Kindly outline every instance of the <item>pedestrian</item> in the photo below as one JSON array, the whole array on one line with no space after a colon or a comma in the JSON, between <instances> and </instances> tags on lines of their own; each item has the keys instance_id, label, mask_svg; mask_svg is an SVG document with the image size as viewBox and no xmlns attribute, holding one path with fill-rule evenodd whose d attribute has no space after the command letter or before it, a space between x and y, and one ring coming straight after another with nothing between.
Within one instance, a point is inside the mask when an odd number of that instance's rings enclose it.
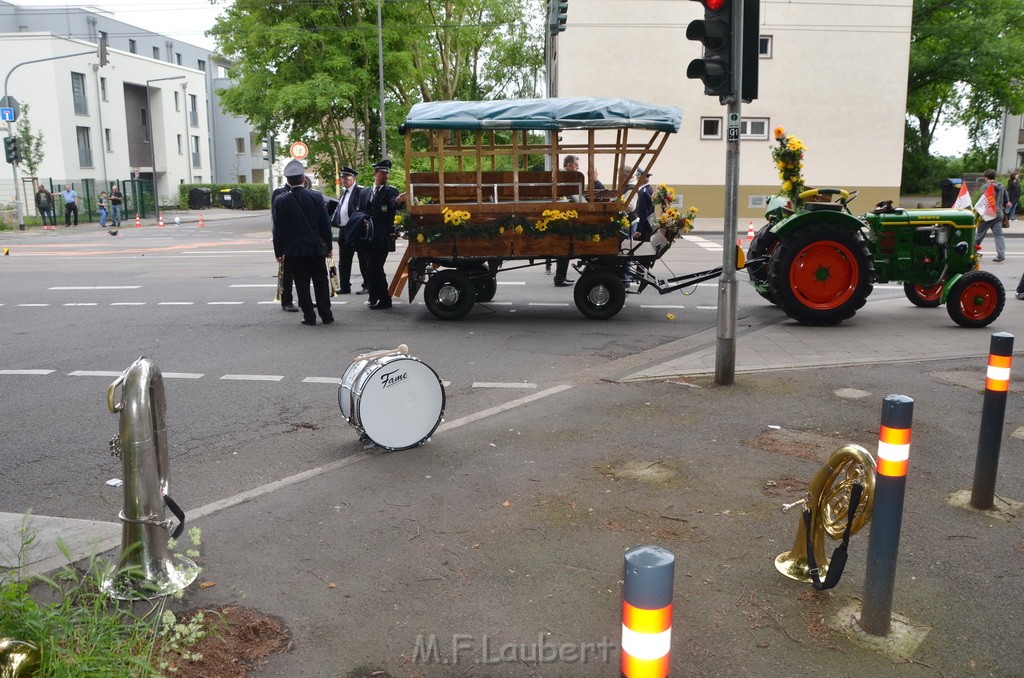
<instances>
[{"instance_id":1,"label":"pedestrian","mask_svg":"<svg viewBox=\"0 0 1024 678\"><path fill-rule=\"evenodd\" d=\"M294 303L293 291L294 281L290 272L281 262L279 258L281 296L280 301L283 311L290 312L298 312L299 308ZM287 184L277 188L272 192L271 203L272 207L278 196L290 191ZM272 230L272 234L276 231L276 226L274 218L273 208L271 212Z\"/></svg>"},{"instance_id":2,"label":"pedestrian","mask_svg":"<svg viewBox=\"0 0 1024 678\"><path fill-rule=\"evenodd\" d=\"M48 191L44 185L40 184L35 195L35 202L43 223L43 230L51 229L55 231L54 203L54 198L51 192ZM49 220L49 226L47 226L47 217Z\"/></svg>"},{"instance_id":3,"label":"pedestrian","mask_svg":"<svg viewBox=\"0 0 1024 678\"><path fill-rule=\"evenodd\" d=\"M338 240L339 246L338 270L339 274L339 294L350 294L352 290L351 281L351 274L353 255L357 256L359 271L362 281L361 289L356 293L361 294L368 292L366 280L367 260L365 251L357 251L353 243L347 242L345 227L348 223L349 219L358 209L364 188L358 184L357 177L358 173L352 168L345 166L340 171L343 189L340 201L333 217L333 222L339 230Z\"/></svg>"},{"instance_id":4,"label":"pedestrian","mask_svg":"<svg viewBox=\"0 0 1024 678\"><path fill-rule=\"evenodd\" d=\"M653 201L653 189L649 181L651 175L642 169L637 171L638 183L640 187L637 194L637 201L636 212L638 221L636 229L636 235L641 240L648 240L655 230L652 222L655 211Z\"/></svg>"},{"instance_id":5,"label":"pedestrian","mask_svg":"<svg viewBox=\"0 0 1024 678\"><path fill-rule=\"evenodd\" d=\"M97 205L99 213L99 224L101 228L104 228L106 224L107 210L108 201L106 192L102 191L99 196L97 201Z\"/></svg>"},{"instance_id":6,"label":"pedestrian","mask_svg":"<svg viewBox=\"0 0 1024 678\"><path fill-rule=\"evenodd\" d=\"M74 216L74 226L77 227L78 223L78 214L77 193L72 188L70 184L65 184L65 189L60 194L64 202L65 208L65 227L70 227L72 223L72 213Z\"/></svg>"},{"instance_id":7,"label":"pedestrian","mask_svg":"<svg viewBox=\"0 0 1024 678\"><path fill-rule=\"evenodd\" d=\"M384 268L388 253L393 250L395 234L394 220L397 209L405 200L405 195L387 183L392 163L390 159L383 159L374 165L374 183L372 187L362 191L361 209L373 223L373 239L362 247L366 252L367 267L365 273L370 303L369 308L375 310L392 308L392 301L388 291L388 285Z\"/></svg>"},{"instance_id":8,"label":"pedestrian","mask_svg":"<svg viewBox=\"0 0 1024 678\"><path fill-rule=\"evenodd\" d=\"M120 227L123 216L123 195L119 188L119 184L115 183L111 187L110 197L109 202L110 202L112 226L116 229Z\"/></svg>"},{"instance_id":9,"label":"pedestrian","mask_svg":"<svg viewBox=\"0 0 1024 678\"><path fill-rule=\"evenodd\" d=\"M1016 221L1016 213L1021 196L1021 185L1019 179L1019 174L1016 169L1010 173L1007 185L1007 192L1009 203L1010 203L1007 212L1010 221Z\"/></svg>"},{"instance_id":10,"label":"pedestrian","mask_svg":"<svg viewBox=\"0 0 1024 678\"><path fill-rule=\"evenodd\" d=\"M305 167L297 160L292 160L283 168L288 188L277 196L272 207L273 239L275 254L279 262L283 263L285 272L294 279L299 307L303 313L302 325L316 325L316 311L325 325L335 322L330 303L330 291L326 261L332 250L330 224L323 195L304 187ZM311 281L316 304L315 309L310 291Z\"/></svg>"},{"instance_id":11,"label":"pedestrian","mask_svg":"<svg viewBox=\"0 0 1024 678\"><path fill-rule=\"evenodd\" d=\"M1003 220L1008 203L1006 191L996 180L996 173L994 169L987 169L983 175L988 182L984 188L979 203L983 201L991 189L994 203L993 208L994 217L982 220L979 225L976 236L976 244L980 245L990 229L994 235L997 256L993 260L994 264L1005 261L1005 241L1003 231Z\"/></svg>"}]
</instances>

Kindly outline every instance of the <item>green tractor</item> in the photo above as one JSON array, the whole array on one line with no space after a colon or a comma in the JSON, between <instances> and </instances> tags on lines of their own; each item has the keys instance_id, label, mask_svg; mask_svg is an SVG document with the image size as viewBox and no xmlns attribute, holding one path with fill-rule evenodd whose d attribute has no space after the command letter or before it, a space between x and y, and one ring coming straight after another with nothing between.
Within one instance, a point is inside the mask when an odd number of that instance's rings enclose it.
<instances>
[{"instance_id":1,"label":"green tractor","mask_svg":"<svg viewBox=\"0 0 1024 678\"><path fill-rule=\"evenodd\" d=\"M997 276L979 269L980 255L975 247L976 221L972 211L948 209L895 209L890 201L878 204L872 212L855 217L847 207L858 193L834 188L817 188L799 194L804 206L795 212L790 201L781 195L770 200L766 214L769 223L762 227L749 246L747 268L751 282L761 296L783 309L789 317L808 325L835 325L853 316L865 303L875 283L903 282L907 298L919 307L936 307L944 303L952 320L963 327L985 327L999 316L1005 304L1005 290Z\"/></svg>"}]
</instances>

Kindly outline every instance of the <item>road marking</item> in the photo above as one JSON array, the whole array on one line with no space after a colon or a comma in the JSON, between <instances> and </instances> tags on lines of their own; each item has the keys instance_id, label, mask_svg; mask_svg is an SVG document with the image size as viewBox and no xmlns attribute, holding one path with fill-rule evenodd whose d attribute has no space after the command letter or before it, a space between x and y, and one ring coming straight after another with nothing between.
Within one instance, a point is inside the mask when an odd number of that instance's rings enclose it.
<instances>
[{"instance_id":1,"label":"road marking","mask_svg":"<svg viewBox=\"0 0 1024 678\"><path fill-rule=\"evenodd\" d=\"M97 306L98 304L94 302L84 302L80 303L64 303L63 306Z\"/></svg>"},{"instance_id":2,"label":"road marking","mask_svg":"<svg viewBox=\"0 0 1024 678\"><path fill-rule=\"evenodd\" d=\"M477 302L482 305L495 306L512 306L514 302L501 302L490 301L486 302Z\"/></svg>"},{"instance_id":3,"label":"road marking","mask_svg":"<svg viewBox=\"0 0 1024 678\"><path fill-rule=\"evenodd\" d=\"M703 306L697 305L696 308L698 310L717 310L718 306Z\"/></svg>"},{"instance_id":4,"label":"road marking","mask_svg":"<svg viewBox=\"0 0 1024 678\"><path fill-rule=\"evenodd\" d=\"M532 306L540 306L563 307L567 307L571 305L569 303L555 302L531 302L527 305Z\"/></svg>"},{"instance_id":5,"label":"road marking","mask_svg":"<svg viewBox=\"0 0 1024 678\"><path fill-rule=\"evenodd\" d=\"M141 306L146 304L146 302L113 302L109 305L114 306Z\"/></svg>"},{"instance_id":6,"label":"road marking","mask_svg":"<svg viewBox=\"0 0 1024 678\"><path fill-rule=\"evenodd\" d=\"M50 305L49 303L23 303L16 306L21 307L46 307Z\"/></svg>"},{"instance_id":7,"label":"road marking","mask_svg":"<svg viewBox=\"0 0 1024 678\"><path fill-rule=\"evenodd\" d=\"M639 308L654 309L683 309L686 307L682 305L647 305L641 304Z\"/></svg>"},{"instance_id":8,"label":"road marking","mask_svg":"<svg viewBox=\"0 0 1024 678\"><path fill-rule=\"evenodd\" d=\"M526 281L496 281L498 285L526 285Z\"/></svg>"},{"instance_id":9,"label":"road marking","mask_svg":"<svg viewBox=\"0 0 1024 678\"><path fill-rule=\"evenodd\" d=\"M120 376L124 373L120 371L97 371L77 370L68 373L68 376L84 376L107 377L116 377Z\"/></svg>"},{"instance_id":10,"label":"road marking","mask_svg":"<svg viewBox=\"0 0 1024 678\"><path fill-rule=\"evenodd\" d=\"M242 374L228 374L220 377L221 380L232 380L255 381L280 381L285 377L277 375L256 375L252 374L248 375Z\"/></svg>"},{"instance_id":11,"label":"road marking","mask_svg":"<svg viewBox=\"0 0 1024 678\"><path fill-rule=\"evenodd\" d=\"M47 375L52 373L56 370L48 369L8 369L4 370L0 370L0 374L11 375Z\"/></svg>"},{"instance_id":12,"label":"road marking","mask_svg":"<svg viewBox=\"0 0 1024 678\"><path fill-rule=\"evenodd\" d=\"M340 385L341 381L341 378L333 377L306 377L302 379L302 383L314 383L329 384Z\"/></svg>"},{"instance_id":13,"label":"road marking","mask_svg":"<svg viewBox=\"0 0 1024 678\"><path fill-rule=\"evenodd\" d=\"M134 285L136 286L80 286L52 287L46 289L50 290L117 290L138 289L142 286Z\"/></svg>"},{"instance_id":14,"label":"road marking","mask_svg":"<svg viewBox=\"0 0 1024 678\"><path fill-rule=\"evenodd\" d=\"M165 378L195 379L199 379L206 375L199 373L189 373L167 372L163 372L162 375Z\"/></svg>"},{"instance_id":15,"label":"road marking","mask_svg":"<svg viewBox=\"0 0 1024 678\"><path fill-rule=\"evenodd\" d=\"M279 304L282 302L275 301L271 300L273 301L264 301L256 302L259 304Z\"/></svg>"},{"instance_id":16,"label":"road marking","mask_svg":"<svg viewBox=\"0 0 1024 678\"><path fill-rule=\"evenodd\" d=\"M512 401L448 422L442 423L438 428L435 434L444 432L514 408L527 403L560 393L573 387L570 383L557 386Z\"/></svg>"},{"instance_id":17,"label":"road marking","mask_svg":"<svg viewBox=\"0 0 1024 678\"><path fill-rule=\"evenodd\" d=\"M489 382L473 382L471 386L473 388L514 388L537 389L537 383L511 383Z\"/></svg>"},{"instance_id":18,"label":"road marking","mask_svg":"<svg viewBox=\"0 0 1024 678\"><path fill-rule=\"evenodd\" d=\"M212 301L207 303L207 305L241 305L245 303L242 301Z\"/></svg>"},{"instance_id":19,"label":"road marking","mask_svg":"<svg viewBox=\"0 0 1024 678\"><path fill-rule=\"evenodd\" d=\"M158 302L158 305L165 306L174 306L193 305L195 302Z\"/></svg>"},{"instance_id":20,"label":"road marking","mask_svg":"<svg viewBox=\"0 0 1024 678\"><path fill-rule=\"evenodd\" d=\"M275 288L278 286L275 284L233 284L228 286L231 288Z\"/></svg>"}]
</instances>

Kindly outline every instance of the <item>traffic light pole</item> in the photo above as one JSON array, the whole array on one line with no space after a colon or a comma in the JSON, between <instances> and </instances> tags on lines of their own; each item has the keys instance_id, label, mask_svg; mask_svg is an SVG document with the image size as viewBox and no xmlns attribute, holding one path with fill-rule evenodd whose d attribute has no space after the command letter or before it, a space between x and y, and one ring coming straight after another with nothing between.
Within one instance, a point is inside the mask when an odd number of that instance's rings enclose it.
<instances>
[{"instance_id":1,"label":"traffic light pole","mask_svg":"<svg viewBox=\"0 0 1024 678\"><path fill-rule=\"evenodd\" d=\"M727 119L725 197L723 247L723 273L719 281L717 339L716 345L715 383L719 385L733 385L735 377L737 297L738 293L737 264L737 237L738 193L740 158L741 85L742 81L743 41L737 38L731 41L731 56L733 87L731 96L721 98L728 104ZM733 32L735 36L743 36L744 1L731 2Z\"/></svg>"}]
</instances>

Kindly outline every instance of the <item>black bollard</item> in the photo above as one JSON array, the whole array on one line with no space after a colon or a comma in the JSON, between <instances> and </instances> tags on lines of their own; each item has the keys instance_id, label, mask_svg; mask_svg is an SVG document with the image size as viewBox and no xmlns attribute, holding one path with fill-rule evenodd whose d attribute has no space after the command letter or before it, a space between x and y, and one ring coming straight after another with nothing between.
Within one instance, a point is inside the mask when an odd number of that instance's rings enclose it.
<instances>
[{"instance_id":1,"label":"black bollard","mask_svg":"<svg viewBox=\"0 0 1024 678\"><path fill-rule=\"evenodd\" d=\"M990 350L974 477L970 505L976 509L987 510L992 509L1008 391L1014 335L1002 332L991 335Z\"/></svg>"}]
</instances>

